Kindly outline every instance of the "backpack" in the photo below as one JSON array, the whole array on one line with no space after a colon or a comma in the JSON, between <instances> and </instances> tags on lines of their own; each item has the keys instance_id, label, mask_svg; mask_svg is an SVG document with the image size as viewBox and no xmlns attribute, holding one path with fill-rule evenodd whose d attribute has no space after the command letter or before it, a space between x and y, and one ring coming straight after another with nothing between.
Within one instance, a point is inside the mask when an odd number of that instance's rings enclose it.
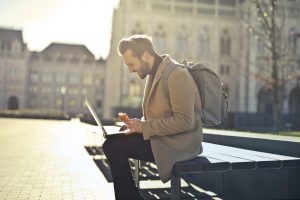
<instances>
[{"instance_id":1,"label":"backpack","mask_svg":"<svg viewBox=\"0 0 300 200\"><path fill-rule=\"evenodd\" d=\"M172 71L177 67L186 68L189 72L193 78L198 88L201 100L202 108L200 114L202 122L204 126L212 126L221 124L223 118L224 118L227 111L228 104L227 95L225 92L223 84L220 80L219 76L206 65L202 63L196 63L196 64L189 62L183 61L182 64L176 63L178 64L171 63L167 66L162 76L163 85L163 89L166 95L169 96L168 85L168 78Z\"/></svg>"}]
</instances>

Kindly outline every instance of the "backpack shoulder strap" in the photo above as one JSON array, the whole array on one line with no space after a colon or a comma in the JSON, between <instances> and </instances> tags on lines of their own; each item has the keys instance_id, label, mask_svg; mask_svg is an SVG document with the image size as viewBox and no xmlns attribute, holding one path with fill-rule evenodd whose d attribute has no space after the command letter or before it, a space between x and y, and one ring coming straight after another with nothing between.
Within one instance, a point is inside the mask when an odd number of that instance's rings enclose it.
<instances>
[{"instance_id":1,"label":"backpack shoulder strap","mask_svg":"<svg viewBox=\"0 0 300 200\"><path fill-rule=\"evenodd\" d=\"M167 95L165 96L169 96L168 83L168 79L172 71L177 67L183 67L182 65L174 63L169 63L166 67L162 75L162 81L164 93Z\"/></svg>"}]
</instances>

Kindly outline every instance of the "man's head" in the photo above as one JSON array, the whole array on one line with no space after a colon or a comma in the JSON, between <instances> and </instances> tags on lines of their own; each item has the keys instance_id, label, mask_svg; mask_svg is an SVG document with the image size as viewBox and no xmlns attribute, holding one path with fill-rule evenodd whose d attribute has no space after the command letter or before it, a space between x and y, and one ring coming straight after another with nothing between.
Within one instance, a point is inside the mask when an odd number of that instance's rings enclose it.
<instances>
[{"instance_id":1,"label":"man's head","mask_svg":"<svg viewBox=\"0 0 300 200\"><path fill-rule=\"evenodd\" d=\"M120 42L118 48L118 52L120 56L122 56L124 63L127 65L130 72L137 72L141 79L144 79L150 72L151 71L154 60L156 53L153 47L152 42L152 38L148 36L144 35L134 35L127 38L123 38Z\"/></svg>"}]
</instances>

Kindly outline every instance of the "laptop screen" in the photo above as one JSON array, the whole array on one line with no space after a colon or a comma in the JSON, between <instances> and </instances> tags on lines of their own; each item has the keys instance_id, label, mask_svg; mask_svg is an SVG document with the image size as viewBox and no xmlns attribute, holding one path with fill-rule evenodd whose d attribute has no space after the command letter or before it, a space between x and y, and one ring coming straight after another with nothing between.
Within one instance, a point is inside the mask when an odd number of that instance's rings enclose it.
<instances>
[{"instance_id":1,"label":"laptop screen","mask_svg":"<svg viewBox=\"0 0 300 200\"><path fill-rule=\"evenodd\" d=\"M104 139L105 138L107 138L107 133L102 124L97 114L93 108L91 103L86 96L85 101L85 103L92 115L98 126L102 129Z\"/></svg>"}]
</instances>

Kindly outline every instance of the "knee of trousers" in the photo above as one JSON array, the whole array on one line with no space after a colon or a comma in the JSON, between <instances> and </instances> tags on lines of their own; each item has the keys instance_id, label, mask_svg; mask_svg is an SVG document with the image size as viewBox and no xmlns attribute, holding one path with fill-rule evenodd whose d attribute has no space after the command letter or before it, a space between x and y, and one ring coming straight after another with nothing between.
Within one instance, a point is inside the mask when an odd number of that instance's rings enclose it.
<instances>
[{"instance_id":1,"label":"knee of trousers","mask_svg":"<svg viewBox=\"0 0 300 200\"><path fill-rule=\"evenodd\" d=\"M102 146L104 154L105 154L106 156L109 151L109 146L110 146L109 142L110 144L109 139L106 139L103 144Z\"/></svg>"},{"instance_id":2,"label":"knee of trousers","mask_svg":"<svg viewBox=\"0 0 300 200\"><path fill-rule=\"evenodd\" d=\"M109 157L115 152L114 148L115 150L115 145L117 144L115 144L113 139L108 138L108 139L105 140L102 146L104 154L107 156L105 157Z\"/></svg>"}]
</instances>

